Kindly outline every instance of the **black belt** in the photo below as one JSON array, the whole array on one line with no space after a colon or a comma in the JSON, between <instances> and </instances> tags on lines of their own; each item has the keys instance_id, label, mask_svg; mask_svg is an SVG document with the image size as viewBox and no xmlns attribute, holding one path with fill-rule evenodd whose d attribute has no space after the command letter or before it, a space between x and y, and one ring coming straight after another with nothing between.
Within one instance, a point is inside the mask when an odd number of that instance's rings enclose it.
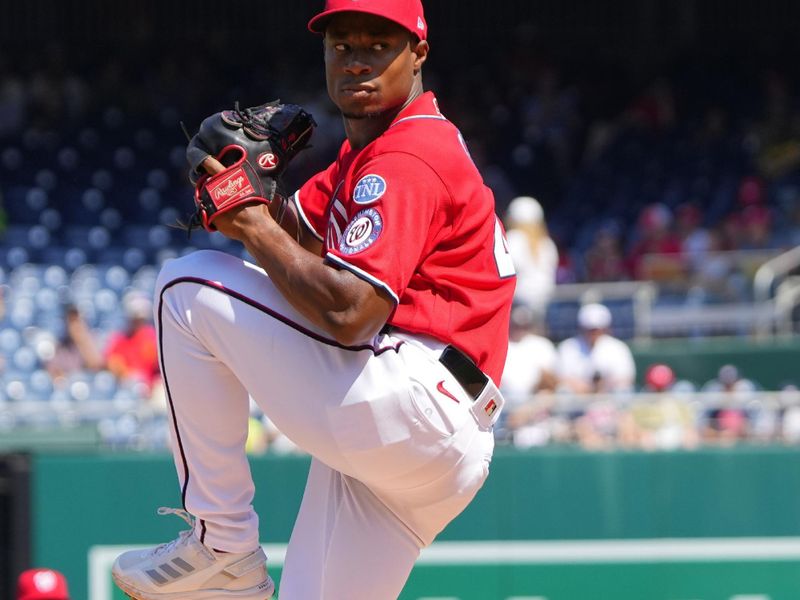
<instances>
[{"instance_id":1,"label":"black belt","mask_svg":"<svg viewBox=\"0 0 800 600\"><path fill-rule=\"evenodd\" d=\"M458 382L471 397L476 400L488 382L488 378L475 364L468 356L452 345L448 345L443 351L439 360L450 372Z\"/></svg>"}]
</instances>

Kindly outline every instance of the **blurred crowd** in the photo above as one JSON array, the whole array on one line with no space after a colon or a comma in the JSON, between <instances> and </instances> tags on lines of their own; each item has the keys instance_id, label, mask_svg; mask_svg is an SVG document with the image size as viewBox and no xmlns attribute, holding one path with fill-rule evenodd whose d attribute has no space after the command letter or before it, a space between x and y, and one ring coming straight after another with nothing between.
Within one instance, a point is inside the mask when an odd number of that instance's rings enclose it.
<instances>
[{"instance_id":1,"label":"blurred crowd","mask_svg":"<svg viewBox=\"0 0 800 600\"><path fill-rule=\"evenodd\" d=\"M559 251L558 282L707 277L720 283L735 265L700 259L707 252L760 251L788 248L800 242L800 112L794 72L773 64L744 64L735 69L725 62L689 65L679 64L633 82L626 74L575 67L558 60L539 44L534 33L521 25L500 54L493 53L468 69L448 69L448 47L438 63L436 49L426 68L426 84L437 92L443 111L461 128L473 156L497 198L499 212L504 214L512 198L524 194L536 196L547 213L551 236ZM99 54L50 44L36 57L5 55L0 58L0 140L7 142L0 163L14 163L18 156L12 149L77 150L89 129L134 152L165 144L171 149L182 142L179 120L195 127L204 116L238 99L252 105L272 96L305 104L319 121L312 152L289 176L290 187L328 163L342 137L341 125L315 71L310 71L304 55L286 55L269 74L244 64L224 64L226 53L194 48L189 58L183 50L143 47L121 55L112 50ZM185 182L183 165L176 161L168 175Z\"/></svg>"},{"instance_id":2,"label":"blurred crowd","mask_svg":"<svg viewBox=\"0 0 800 600\"><path fill-rule=\"evenodd\" d=\"M602 303L586 303L578 309L575 335L554 343L547 335L541 312L522 286L511 316L508 355L500 387L508 403L496 431L497 442L523 448L557 445L577 445L590 450L619 449L672 450L736 444L741 442L800 444L800 392L793 383L776 390L765 390L733 364L721 364L715 377L703 382L681 378L668 363L653 363L640 374L628 343L614 336L612 312ZM166 399L160 377L151 299L140 291L130 291L123 297L124 325L102 337L88 325L75 305L65 306L62 337L41 337L34 346L52 384L45 397L36 400L51 417L70 404L79 408L97 399L111 410L96 419L104 442L113 447L163 448L168 443ZM297 451L252 402L247 449L252 453ZM132 403L119 405L120 390L129 390ZM124 406L115 416L114 406Z\"/></svg>"},{"instance_id":3,"label":"blurred crowd","mask_svg":"<svg viewBox=\"0 0 800 600\"><path fill-rule=\"evenodd\" d=\"M669 364L661 363L648 364L639 387L633 355L626 343L611 334L612 315L603 304L593 303L583 305L578 312L578 334L556 344L543 334L541 317L526 304L520 303L512 310L509 352L501 385L507 404L497 435L499 441L523 448L560 444L575 444L590 450L616 449L689 450L704 446L732 445L740 442L800 444L800 394L795 384L785 384L779 391L767 392L758 383L748 378L733 364L721 365L715 377L702 383L679 378Z\"/></svg>"},{"instance_id":4,"label":"blurred crowd","mask_svg":"<svg viewBox=\"0 0 800 600\"><path fill-rule=\"evenodd\" d=\"M509 351L501 387L508 402L497 439L523 448L563 443L579 445L587 449L634 448L652 450L694 449L702 445L732 444L743 441L797 444L800 440L800 395L795 384L786 384L782 390L766 394L759 384L741 375L735 364L721 365L716 378L701 383L679 378L669 364L650 364L638 388L635 361L626 343L612 335L612 312L601 303L584 303L577 312L577 334L556 344L547 337L545 318L556 284L564 279L564 263L549 233L542 205L531 196L513 198L505 215L509 248L519 275L511 319ZM673 215L662 203L645 206L637 220L639 239L625 255L609 230L602 228L584 256L587 281L618 281L633 278L661 281L691 273L703 278L703 288L710 294L726 291L728 299L744 299L746 286L720 263L726 257L708 252L721 249L707 245L716 235L701 226L697 207L685 204L678 206L677 229L673 229ZM753 177L742 181L739 203L745 209L722 225L730 235L754 244L770 231L763 184Z\"/></svg>"},{"instance_id":5,"label":"blurred crowd","mask_svg":"<svg viewBox=\"0 0 800 600\"><path fill-rule=\"evenodd\" d=\"M521 446L576 442L586 447L688 448L747 439L798 442L800 426L791 388L767 398L758 384L742 378L734 365L725 365L714 382L686 382L666 364L654 365L638 378L626 343L612 336L611 311L591 302L577 313L577 334L555 344L546 335L545 317L557 284L652 279L679 295L700 286L707 301L749 300L753 273L765 259L800 243L800 105L795 72L775 64L717 62L675 65L642 79L609 69L580 68L554 58L524 25L503 46L464 70L448 68L458 57L445 47L426 64L426 84L437 92L442 110L462 131L474 159L495 194L519 277L504 390L510 401L498 439ZM99 397L140 402L163 420L164 406L147 285L133 286L138 273L201 244L236 253L241 249L215 237L186 237L169 226L192 208L179 121L189 126L238 99L247 106L277 97L305 105L319 122L313 149L298 157L284 184L288 191L329 162L342 138L341 124L304 55L285 54L272 69L231 63L219 39L188 51L144 45L124 53L47 44L37 55L0 53L0 289L8 303L0 318L0 357L5 374L0 406L40 394L70 405ZM249 442L252 452L292 447L254 408ZM137 425L101 416L97 417L107 439L125 441ZM87 262L98 266L87 292L78 299L74 284ZM18 285L10 279L33 262L39 270ZM0 428L15 425L0 411Z\"/></svg>"}]
</instances>

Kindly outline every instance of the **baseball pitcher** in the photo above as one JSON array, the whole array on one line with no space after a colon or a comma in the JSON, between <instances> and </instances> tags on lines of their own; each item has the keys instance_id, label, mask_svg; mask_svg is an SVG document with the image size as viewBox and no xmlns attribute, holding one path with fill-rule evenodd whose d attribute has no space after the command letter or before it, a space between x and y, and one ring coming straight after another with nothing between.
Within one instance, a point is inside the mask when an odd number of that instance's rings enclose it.
<instances>
[{"instance_id":1,"label":"baseball pitcher","mask_svg":"<svg viewBox=\"0 0 800 600\"><path fill-rule=\"evenodd\" d=\"M422 71L429 54L428 29L420 0L327 0L325 10L310 20L309 29L322 37L328 94L342 113L347 138L334 162L288 199L276 192L275 179L310 137L314 120L299 107L274 103L246 109L239 107L208 117L188 147L196 187L197 213L193 223L242 242L257 265L216 251L201 251L166 263L158 279L154 305L162 372L169 402L172 442L184 508L159 511L181 515L192 525L174 540L154 548L122 554L113 567L114 581L130 596L139 600L268 599L275 593L259 543L259 518L252 506L254 487L245 452L249 394L283 433L313 457L307 484L288 548L280 589L281 600L390 600L398 597L420 552L471 501L487 477L494 445L492 429L504 402L497 389L505 359L515 275L490 190L484 185L458 130L440 111L434 94L423 90ZM281 486L281 481L259 481L261 494Z\"/></svg>"}]
</instances>

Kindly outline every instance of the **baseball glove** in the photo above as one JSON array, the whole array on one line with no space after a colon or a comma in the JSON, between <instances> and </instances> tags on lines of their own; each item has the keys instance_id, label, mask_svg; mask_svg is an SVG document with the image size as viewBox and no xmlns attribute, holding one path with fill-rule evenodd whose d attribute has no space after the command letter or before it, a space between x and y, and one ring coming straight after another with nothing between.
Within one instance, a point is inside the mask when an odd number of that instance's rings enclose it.
<instances>
[{"instance_id":1,"label":"baseball glove","mask_svg":"<svg viewBox=\"0 0 800 600\"><path fill-rule=\"evenodd\" d=\"M279 177L296 154L306 147L316 124L312 116L299 106L276 101L241 110L237 101L234 109L216 113L203 121L197 134L190 138L186 153L191 168L190 179L195 187L195 211L185 228L190 231L201 226L208 231L217 230L213 223L219 216L243 204L260 203L269 204L275 196ZM203 162L212 156L226 168L222 171L210 176L203 168Z\"/></svg>"}]
</instances>

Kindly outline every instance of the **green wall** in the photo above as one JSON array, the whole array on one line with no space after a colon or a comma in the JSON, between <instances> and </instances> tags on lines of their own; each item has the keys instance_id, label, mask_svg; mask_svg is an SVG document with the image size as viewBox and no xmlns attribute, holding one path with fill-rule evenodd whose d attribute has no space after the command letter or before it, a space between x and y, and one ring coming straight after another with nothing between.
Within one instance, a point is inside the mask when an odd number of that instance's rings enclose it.
<instances>
[{"instance_id":1,"label":"green wall","mask_svg":"<svg viewBox=\"0 0 800 600\"><path fill-rule=\"evenodd\" d=\"M499 450L495 458L489 480L470 508L444 531L439 540L585 540L800 536L800 449L744 447L695 452L659 453L624 452L602 453L549 449L530 452ZM87 598L87 549L94 545L149 544L171 540L183 525L175 518L155 516L157 506L179 506L179 493L171 457L160 455L43 454L35 457L33 477L33 543L36 563L60 569L68 575L75 598ZM258 488L255 504L261 516L261 540L271 543L287 542L304 483L308 458L267 456L251 461Z\"/></svg>"},{"instance_id":2,"label":"green wall","mask_svg":"<svg viewBox=\"0 0 800 600\"><path fill-rule=\"evenodd\" d=\"M778 339L760 342L746 338L711 338L692 340L658 340L646 343L640 342L631 345L637 369L638 382L641 386L643 376L648 366L656 362L665 362L671 366L679 379L685 379L695 382L699 386L716 376L719 367L728 363L736 365L743 376L752 379L768 390L775 390L790 381L800 385L800 371L798 365L800 354L800 340L796 336L786 339Z\"/></svg>"}]
</instances>

